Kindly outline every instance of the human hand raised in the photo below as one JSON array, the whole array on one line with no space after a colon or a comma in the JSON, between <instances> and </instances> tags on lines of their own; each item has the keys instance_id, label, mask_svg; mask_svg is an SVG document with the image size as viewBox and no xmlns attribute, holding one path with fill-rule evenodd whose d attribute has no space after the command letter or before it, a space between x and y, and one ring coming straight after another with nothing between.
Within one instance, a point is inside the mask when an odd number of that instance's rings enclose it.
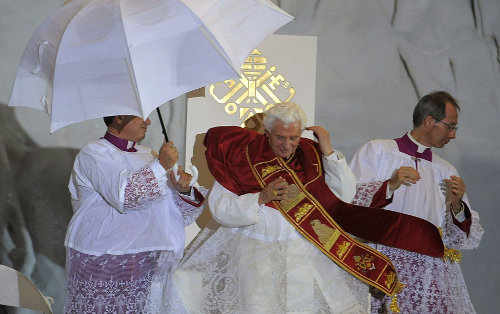
<instances>
[{"instance_id":1,"label":"human hand raised","mask_svg":"<svg viewBox=\"0 0 500 314\"><path fill-rule=\"evenodd\" d=\"M178 175L178 179L177 180L173 170L169 170L169 178L172 185L178 192L186 194L186 193L190 192L191 189L190 182L193 176L183 170L181 166L178 166L177 175Z\"/></svg>"},{"instance_id":2,"label":"human hand raised","mask_svg":"<svg viewBox=\"0 0 500 314\"><path fill-rule=\"evenodd\" d=\"M330 141L330 134L326 129L321 126L309 126L311 127L307 127L304 129L312 131L317 139L320 146L321 152L322 150L323 155L327 156L331 154L334 151Z\"/></svg>"},{"instance_id":3,"label":"human hand raised","mask_svg":"<svg viewBox=\"0 0 500 314\"><path fill-rule=\"evenodd\" d=\"M391 191L395 191L402 185L411 186L409 185L415 184L419 179L420 181L420 176L418 172L415 168L403 166L402 168L396 169L393 173L389 182L389 187Z\"/></svg>"},{"instance_id":4,"label":"human hand raised","mask_svg":"<svg viewBox=\"0 0 500 314\"><path fill-rule=\"evenodd\" d=\"M259 196L259 205L268 203L272 201L278 201L283 200L287 198L288 187L288 183L281 177L280 177L266 185L260 193Z\"/></svg>"},{"instance_id":5,"label":"human hand raised","mask_svg":"<svg viewBox=\"0 0 500 314\"><path fill-rule=\"evenodd\" d=\"M168 171L169 170L174 166L178 159L178 152L176 148L173 143L174 142L167 142L162 145L160 149L158 158L160 163L163 167L164 169Z\"/></svg>"},{"instance_id":6,"label":"human hand raised","mask_svg":"<svg viewBox=\"0 0 500 314\"><path fill-rule=\"evenodd\" d=\"M465 182L460 177L456 176L451 176L450 179L444 179L443 181L445 186L446 194L446 202L451 204L453 209L457 209L461 208L460 202L466 190Z\"/></svg>"}]
</instances>

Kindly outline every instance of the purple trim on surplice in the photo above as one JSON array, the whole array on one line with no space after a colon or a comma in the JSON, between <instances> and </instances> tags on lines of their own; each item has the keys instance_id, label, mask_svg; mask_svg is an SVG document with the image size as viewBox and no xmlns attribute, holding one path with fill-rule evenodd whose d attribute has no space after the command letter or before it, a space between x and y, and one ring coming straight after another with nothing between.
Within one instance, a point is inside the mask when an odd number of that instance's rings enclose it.
<instances>
[{"instance_id":1,"label":"purple trim on surplice","mask_svg":"<svg viewBox=\"0 0 500 314\"><path fill-rule=\"evenodd\" d=\"M107 131L103 138L105 139L118 148L123 151L130 152L135 152L137 151L135 147L136 142L131 142L133 143L131 147L129 148L128 149L128 145L130 141L120 138L108 132Z\"/></svg>"},{"instance_id":2,"label":"purple trim on surplice","mask_svg":"<svg viewBox=\"0 0 500 314\"><path fill-rule=\"evenodd\" d=\"M418 150L418 145L413 142L408 136L406 133L403 137L398 138L394 139L397 143L398 147L401 152L420 159L424 159L428 161L432 162L432 152L430 148L425 149L423 153L420 153L416 150Z\"/></svg>"},{"instance_id":3,"label":"purple trim on surplice","mask_svg":"<svg viewBox=\"0 0 500 314\"><path fill-rule=\"evenodd\" d=\"M143 252L134 254L114 255L107 254L100 256L95 256L82 253L71 248L67 248L66 270L67 274L65 304L65 313L143 313L150 293L153 276L157 268L160 251Z\"/></svg>"}]
</instances>

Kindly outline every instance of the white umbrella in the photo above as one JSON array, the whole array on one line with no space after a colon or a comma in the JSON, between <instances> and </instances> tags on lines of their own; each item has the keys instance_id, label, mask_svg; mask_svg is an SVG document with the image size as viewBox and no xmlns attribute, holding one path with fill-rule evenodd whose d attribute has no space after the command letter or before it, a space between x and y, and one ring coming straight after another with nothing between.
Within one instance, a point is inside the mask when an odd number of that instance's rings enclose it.
<instances>
[{"instance_id":1,"label":"white umbrella","mask_svg":"<svg viewBox=\"0 0 500 314\"><path fill-rule=\"evenodd\" d=\"M250 51L258 45L265 37L294 18L267 0L73 0L58 10L38 27L27 45L21 60L8 106L24 106L46 111L51 117L51 132L73 123L105 116L128 114L145 118L158 106L184 93L215 82L237 77L239 68Z\"/></svg>"}]
</instances>

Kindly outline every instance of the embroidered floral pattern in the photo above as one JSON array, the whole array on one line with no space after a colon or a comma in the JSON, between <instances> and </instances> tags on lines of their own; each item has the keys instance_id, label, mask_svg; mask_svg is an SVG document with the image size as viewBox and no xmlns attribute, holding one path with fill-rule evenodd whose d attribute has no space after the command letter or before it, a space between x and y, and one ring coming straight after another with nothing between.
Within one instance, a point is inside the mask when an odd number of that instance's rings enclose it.
<instances>
[{"instance_id":1,"label":"embroidered floral pattern","mask_svg":"<svg viewBox=\"0 0 500 314\"><path fill-rule=\"evenodd\" d=\"M160 251L144 252L135 254L94 256L85 254L72 249L68 248L67 261L67 281L65 303L65 313L143 313L146 306L150 292L154 272L157 266L157 261L160 255Z\"/></svg>"},{"instance_id":2,"label":"embroidered floral pattern","mask_svg":"<svg viewBox=\"0 0 500 314\"><path fill-rule=\"evenodd\" d=\"M376 248L391 259L397 270L400 281L406 285L401 294L398 295L398 302L402 313L475 313L459 264L432 257L398 249L377 245ZM457 249L472 249L477 247L484 231L480 225L478 213L472 210L472 222L469 237L454 224L450 212L445 210L444 214L443 242L445 246ZM391 301L387 296L383 300L372 298L372 313L385 313L388 309Z\"/></svg>"},{"instance_id":3,"label":"embroidered floral pattern","mask_svg":"<svg viewBox=\"0 0 500 314\"><path fill-rule=\"evenodd\" d=\"M389 257L398 271L399 280L407 286L402 291L398 296L398 304L402 313L476 313L470 299L459 264L446 262L441 259L380 245L376 245L377 250ZM445 214L445 221L443 241L446 246L458 249L471 249L477 247L484 231L479 224L479 217L476 212L472 210L472 223L469 237L453 223L450 212L448 210ZM358 184L353 204L364 206L371 206L373 198L382 186L382 181ZM390 313L391 299L387 296L382 299L371 297L371 313Z\"/></svg>"},{"instance_id":4,"label":"embroidered floral pattern","mask_svg":"<svg viewBox=\"0 0 500 314\"><path fill-rule=\"evenodd\" d=\"M151 201L160 197L160 189L158 181L154 175L153 171L148 167L144 167L131 175L129 179L125 188L125 192L124 209L132 209L143 203L147 201Z\"/></svg>"},{"instance_id":5,"label":"embroidered floral pattern","mask_svg":"<svg viewBox=\"0 0 500 314\"><path fill-rule=\"evenodd\" d=\"M363 283L339 268L308 242L300 238L288 241L265 242L249 238L228 228L221 227L217 229L204 228L185 252L184 258L176 275L182 279L173 283L182 282L188 280L197 286L196 295L189 295L192 291L184 291L192 313L216 313L221 314L244 313L348 313L355 314L366 313L368 305L366 301L367 289ZM179 297L170 295L165 298L168 308L173 308L173 304L181 304ZM328 281L316 280L313 276L328 273ZM294 280L303 280L306 285L299 287ZM336 302L327 303L333 298ZM183 310L171 313L184 313Z\"/></svg>"},{"instance_id":6,"label":"embroidered floral pattern","mask_svg":"<svg viewBox=\"0 0 500 314\"><path fill-rule=\"evenodd\" d=\"M367 207L371 205L373 197L378 191L382 185L384 181L373 181L375 182L363 183L358 183L356 187L356 193L352 202L353 204L363 206L367 206Z\"/></svg>"},{"instance_id":7,"label":"embroidered floral pattern","mask_svg":"<svg viewBox=\"0 0 500 314\"><path fill-rule=\"evenodd\" d=\"M398 303L401 313L454 313L476 313L470 299L460 268L459 264L446 262L439 258L435 258L411 252L378 245L377 249L391 259L397 269L400 281L406 285L402 292L398 296ZM382 313L391 312L388 310L391 300L389 297L385 297L381 300L372 297L372 313Z\"/></svg>"}]
</instances>

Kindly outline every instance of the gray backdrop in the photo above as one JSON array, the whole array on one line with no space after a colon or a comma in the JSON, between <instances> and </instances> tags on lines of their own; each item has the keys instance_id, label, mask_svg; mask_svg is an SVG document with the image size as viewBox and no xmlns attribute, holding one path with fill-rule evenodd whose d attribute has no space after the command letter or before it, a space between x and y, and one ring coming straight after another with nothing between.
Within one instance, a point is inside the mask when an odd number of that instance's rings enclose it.
<instances>
[{"instance_id":1,"label":"gray backdrop","mask_svg":"<svg viewBox=\"0 0 500 314\"><path fill-rule=\"evenodd\" d=\"M282 0L274 1L297 18L279 33L318 36L318 58L316 98L316 122L328 128L335 146L350 157L361 144L372 138L395 138L411 127L411 112L418 97L432 90L443 89L452 93L461 103L460 128L456 140L436 152L454 164L464 178L473 207L480 212L482 224L486 230L480 249L464 253L462 268L478 313L496 313L500 307L499 272L496 268L500 261L496 243L500 233L494 221L500 216L495 205L500 203L500 142L499 138L500 78L500 0ZM64 250L62 245L66 225L71 215L66 183L76 150L85 143L101 135L104 129L100 121L92 121L58 131L53 135L47 135L48 119L41 113L28 110L15 111L0 105L0 229L0 263L15 267L31 277L45 294L57 297L56 313L62 310L62 288L64 277ZM0 104L8 102L17 64L27 41L36 26L53 10L62 4L64 0L0 0ZM168 121L172 121L169 134L178 144L183 142L183 98L170 105ZM147 137L148 144L158 147L162 137L158 132Z\"/></svg>"}]
</instances>

